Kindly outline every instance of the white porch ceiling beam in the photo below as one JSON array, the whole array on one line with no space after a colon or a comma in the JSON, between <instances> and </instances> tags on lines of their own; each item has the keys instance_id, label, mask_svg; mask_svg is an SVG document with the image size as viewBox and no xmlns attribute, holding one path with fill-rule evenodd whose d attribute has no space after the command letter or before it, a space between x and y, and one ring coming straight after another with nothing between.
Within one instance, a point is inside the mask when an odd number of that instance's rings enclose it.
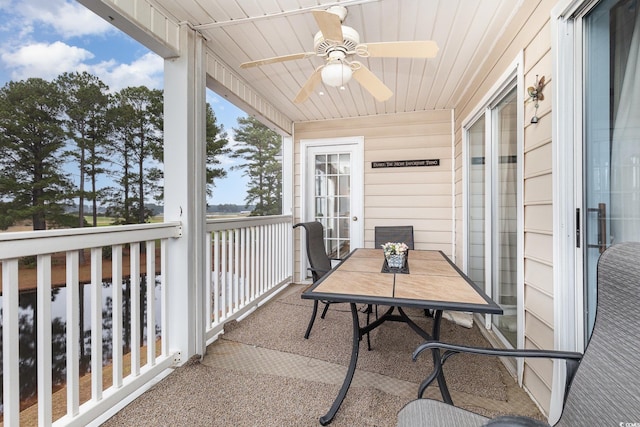
<instances>
[{"instance_id":1,"label":"white porch ceiling beam","mask_svg":"<svg viewBox=\"0 0 640 427\"><path fill-rule=\"evenodd\" d=\"M207 86L246 112L258 118L262 123L271 128L275 128L276 132L291 135L293 130L293 122L278 110L270 103L261 96L216 56L212 51L208 50L206 55L207 59L206 65L207 75Z\"/></svg>"},{"instance_id":2,"label":"white porch ceiling beam","mask_svg":"<svg viewBox=\"0 0 640 427\"><path fill-rule=\"evenodd\" d=\"M148 2L144 0L133 1L129 0L77 0L77 1L157 54L165 59L172 58L179 56L179 25Z\"/></svg>"}]
</instances>

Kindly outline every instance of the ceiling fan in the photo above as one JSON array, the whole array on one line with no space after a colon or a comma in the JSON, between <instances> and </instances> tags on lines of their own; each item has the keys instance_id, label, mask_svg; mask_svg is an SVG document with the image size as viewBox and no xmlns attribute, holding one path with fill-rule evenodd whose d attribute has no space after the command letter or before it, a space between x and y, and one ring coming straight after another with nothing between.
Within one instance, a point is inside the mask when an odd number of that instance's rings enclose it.
<instances>
[{"instance_id":1,"label":"ceiling fan","mask_svg":"<svg viewBox=\"0 0 640 427\"><path fill-rule=\"evenodd\" d=\"M356 30L342 24L347 15L347 9L343 6L333 6L325 10L312 10L313 15L320 30L314 37L314 51L280 56L242 63L240 68L246 68L293 60L304 59L316 56L324 58L326 62L317 68L300 90L293 101L297 103L304 102L310 95L321 81L327 85L344 89L344 86L352 77L379 101L384 102L394 94L378 77L359 61L351 59L355 56L364 57L432 58L438 53L438 45L432 41L409 41L366 43L360 43L360 37Z\"/></svg>"}]
</instances>

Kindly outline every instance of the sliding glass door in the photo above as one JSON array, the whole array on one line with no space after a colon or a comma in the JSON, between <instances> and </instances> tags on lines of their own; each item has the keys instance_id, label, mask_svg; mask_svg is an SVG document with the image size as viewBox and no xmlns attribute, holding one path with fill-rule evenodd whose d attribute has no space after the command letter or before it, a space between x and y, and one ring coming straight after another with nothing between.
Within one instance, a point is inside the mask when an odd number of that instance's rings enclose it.
<instances>
[{"instance_id":1,"label":"sliding glass door","mask_svg":"<svg viewBox=\"0 0 640 427\"><path fill-rule=\"evenodd\" d=\"M492 203L492 246L493 252L492 263L492 297L503 309L505 313L501 316L493 316L493 325L507 340L513 347L517 346L517 204L518 197L517 166L518 161L517 150L517 109L515 87L491 109L491 114L493 131L492 136L492 141L494 156Z\"/></svg>"},{"instance_id":2,"label":"sliding glass door","mask_svg":"<svg viewBox=\"0 0 640 427\"><path fill-rule=\"evenodd\" d=\"M465 127L466 145L467 206L466 210L467 248L467 274L476 284L485 289L504 310L504 316L492 316L491 326L509 345L517 346L518 280L518 212L519 188L518 165L517 90L514 78L494 99L478 117Z\"/></svg>"},{"instance_id":3,"label":"sliding glass door","mask_svg":"<svg viewBox=\"0 0 640 427\"><path fill-rule=\"evenodd\" d=\"M585 288L585 339L589 337L594 323L597 292L596 275L597 262L601 253L612 244L627 241L640 241L640 1L636 0L606 0L600 2L584 18L584 105L583 120L584 124L582 222L584 229L581 242Z\"/></svg>"}]
</instances>

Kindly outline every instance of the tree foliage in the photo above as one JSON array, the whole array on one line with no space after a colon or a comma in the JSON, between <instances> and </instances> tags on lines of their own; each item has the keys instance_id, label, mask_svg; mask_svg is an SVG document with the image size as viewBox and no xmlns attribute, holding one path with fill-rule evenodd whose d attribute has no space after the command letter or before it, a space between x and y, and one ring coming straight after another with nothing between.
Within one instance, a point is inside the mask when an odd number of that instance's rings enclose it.
<instances>
[{"instance_id":1,"label":"tree foliage","mask_svg":"<svg viewBox=\"0 0 640 427\"><path fill-rule=\"evenodd\" d=\"M75 144L75 148L68 151L68 155L78 163L79 181L77 193L79 210L78 215L78 226L82 228L85 221L84 203L86 199L91 200L93 207L93 227L97 226L97 203L101 193L97 187L98 176L106 172L105 165L107 161L106 145L109 132L109 125L107 121L107 114L109 106L108 87L97 77L86 72L65 73L58 77L56 81L64 95L62 104L66 115L66 132L69 142ZM90 182L90 191L85 189L86 180Z\"/></svg>"},{"instance_id":2,"label":"tree foliage","mask_svg":"<svg viewBox=\"0 0 640 427\"><path fill-rule=\"evenodd\" d=\"M238 128L234 128L236 142L241 143L230 156L234 158L242 159L242 163L233 167L233 169L243 170L243 175L249 178L246 201L247 205L255 203L255 208L252 212L252 216L274 215L281 214L282 208L282 167L280 159L281 155L281 137L261 123L255 117L238 117Z\"/></svg>"},{"instance_id":3,"label":"tree foliage","mask_svg":"<svg viewBox=\"0 0 640 427\"><path fill-rule=\"evenodd\" d=\"M51 82L36 78L7 83L0 91L0 229L5 229L20 220L30 220L36 230L54 227L85 227L85 205L92 203L93 226L97 226L99 205L120 224L146 222L152 213L149 208L151 198L163 202L163 91L143 87L127 87L113 94L99 78L86 72L63 73ZM242 145L233 153L224 126L219 123L211 105L206 104L206 191L210 198L214 192L216 180L227 177L220 157L227 155L244 160L234 169L242 169L251 180L245 205L256 205L252 215L278 214L281 210L281 166L278 160L280 149L280 137L253 118L239 118L236 139ZM80 210L74 215L67 212L74 201ZM108 177L112 185L104 186Z\"/></svg>"},{"instance_id":4,"label":"tree foliage","mask_svg":"<svg viewBox=\"0 0 640 427\"><path fill-rule=\"evenodd\" d=\"M151 212L145 208L145 190L154 189L157 176L149 162L162 162L162 150L163 106L162 91L141 86L139 87L127 87L115 94L114 103L109 115L114 130L111 141L112 158L122 168L114 172L114 178L117 185L110 194L110 213L118 218L117 223L145 223Z\"/></svg>"},{"instance_id":5,"label":"tree foliage","mask_svg":"<svg viewBox=\"0 0 640 427\"><path fill-rule=\"evenodd\" d=\"M229 154L231 150L228 146L227 134L222 124L218 125L216 116L210 104L206 103L206 158L207 156L206 170L207 196L212 196L215 185L215 180L226 177L227 174L225 169L221 167L220 156Z\"/></svg>"},{"instance_id":6,"label":"tree foliage","mask_svg":"<svg viewBox=\"0 0 640 427\"><path fill-rule=\"evenodd\" d=\"M4 226L17 220L32 219L34 231L47 229L47 221L55 221L63 212L65 204L69 203L73 193L71 183L62 170L63 149L65 144L65 137L62 126L62 94L56 85L39 78L32 78L17 82L8 82L0 91L0 198L4 212L0 216L0 225ZM11 220L5 218L10 211Z\"/></svg>"}]
</instances>

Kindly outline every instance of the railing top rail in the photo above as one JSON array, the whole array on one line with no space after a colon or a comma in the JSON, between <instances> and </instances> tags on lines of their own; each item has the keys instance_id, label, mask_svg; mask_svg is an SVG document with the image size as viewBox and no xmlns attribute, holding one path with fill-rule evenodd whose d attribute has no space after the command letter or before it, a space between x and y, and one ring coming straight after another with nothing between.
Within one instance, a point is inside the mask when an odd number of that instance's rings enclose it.
<instances>
[{"instance_id":1,"label":"railing top rail","mask_svg":"<svg viewBox=\"0 0 640 427\"><path fill-rule=\"evenodd\" d=\"M252 226L282 223L289 221L292 221L292 215L289 214L285 215L260 216L248 217L238 217L213 219L207 218L206 229L207 232L215 231L238 228L243 228Z\"/></svg>"},{"instance_id":2,"label":"railing top rail","mask_svg":"<svg viewBox=\"0 0 640 427\"><path fill-rule=\"evenodd\" d=\"M0 233L0 259L7 259L87 248L107 246L133 242L175 237L181 237L181 223L176 221L162 223L80 228L33 231Z\"/></svg>"}]
</instances>

